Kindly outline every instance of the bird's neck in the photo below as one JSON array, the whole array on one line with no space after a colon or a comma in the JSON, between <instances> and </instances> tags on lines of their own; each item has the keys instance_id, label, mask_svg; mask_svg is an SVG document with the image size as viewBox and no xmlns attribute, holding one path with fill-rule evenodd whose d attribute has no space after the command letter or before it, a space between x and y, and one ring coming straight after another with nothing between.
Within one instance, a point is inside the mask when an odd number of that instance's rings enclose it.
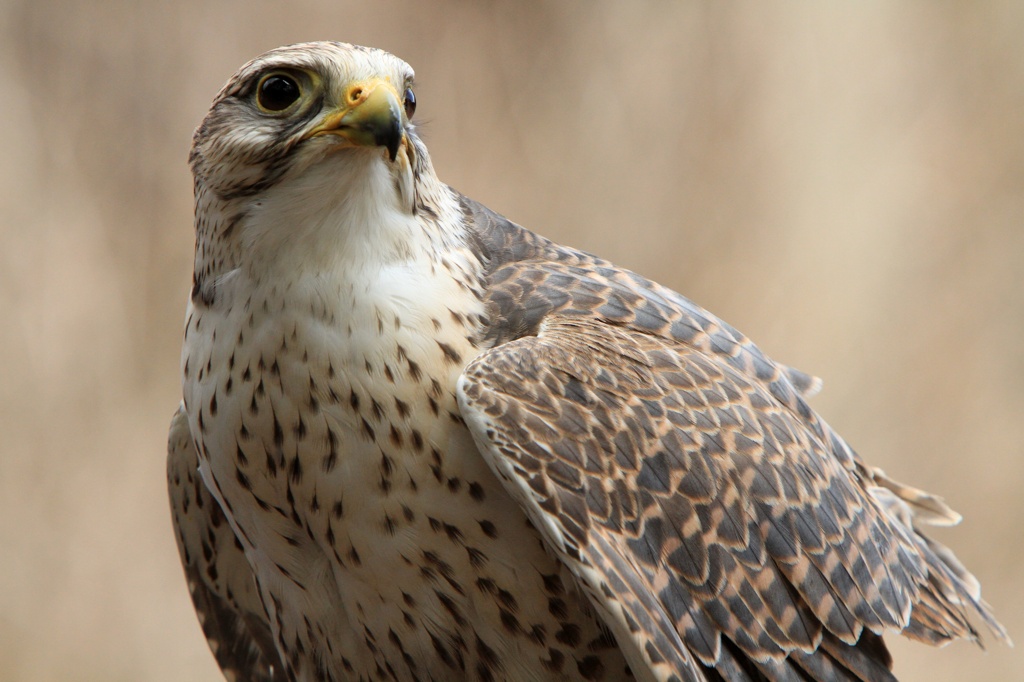
<instances>
[{"instance_id":1,"label":"bird's neck","mask_svg":"<svg viewBox=\"0 0 1024 682\"><path fill-rule=\"evenodd\" d=\"M323 159L316 167L294 175L255 195L243 197L220 197L196 184L197 241L195 259L196 291L211 303L224 282L240 277L255 287L267 282L277 287L310 276L355 283L379 280L381 273L443 268L469 286L474 285L482 265L467 246L470 242L456 195L429 171L413 178L411 173L396 173L378 157Z\"/></svg>"}]
</instances>

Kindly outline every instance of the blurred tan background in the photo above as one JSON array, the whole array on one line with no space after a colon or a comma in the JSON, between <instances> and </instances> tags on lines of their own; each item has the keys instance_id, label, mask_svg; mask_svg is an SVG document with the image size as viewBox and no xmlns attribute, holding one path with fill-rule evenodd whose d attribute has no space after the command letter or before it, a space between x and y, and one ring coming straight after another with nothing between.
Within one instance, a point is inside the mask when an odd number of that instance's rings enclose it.
<instances>
[{"instance_id":1,"label":"blurred tan background","mask_svg":"<svg viewBox=\"0 0 1024 682\"><path fill-rule=\"evenodd\" d=\"M191 133L218 88L242 62L273 46L310 39L336 39L384 47L409 61L418 71L418 118L442 179L522 224L640 271L687 294L742 329L776 358L826 378L815 405L866 458L898 478L945 495L966 522L938 533L982 580L985 595L1016 639L1024 641L1024 238L1024 3L808 3L714 4L647 2L179 2L5 0L0 15L0 680L217 680L216 671L189 603L170 528L163 477L165 426L179 398L178 351L191 265L191 182L185 162ZM1024 679L1024 651L993 645L987 654L963 643L939 651L889 638L903 680Z\"/></svg>"}]
</instances>

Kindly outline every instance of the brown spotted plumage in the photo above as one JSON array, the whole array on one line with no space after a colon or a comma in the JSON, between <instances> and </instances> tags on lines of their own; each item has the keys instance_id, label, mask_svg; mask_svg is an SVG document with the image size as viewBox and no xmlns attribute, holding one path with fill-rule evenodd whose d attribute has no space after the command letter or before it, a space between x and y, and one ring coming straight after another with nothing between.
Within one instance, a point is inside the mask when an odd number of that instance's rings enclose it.
<instances>
[{"instance_id":1,"label":"brown spotted plumage","mask_svg":"<svg viewBox=\"0 0 1024 682\"><path fill-rule=\"evenodd\" d=\"M206 488L198 472L198 457L188 430L187 415L179 408L172 421L168 445L168 480L171 491L172 519L190 593L205 635L220 667L229 679L263 682L284 682L287 678L280 663L263 607L256 591L256 584L240 544L228 523L219 505Z\"/></svg>"},{"instance_id":2,"label":"brown spotted plumage","mask_svg":"<svg viewBox=\"0 0 1024 682\"><path fill-rule=\"evenodd\" d=\"M921 524L953 524L960 518L936 497L893 481L865 463L806 403L820 382L769 359L743 335L678 294L593 256L553 244L462 196L438 181L413 123L412 69L386 52L336 43L311 43L273 50L242 67L218 95L193 140L197 232L195 274L182 355L183 403L171 426L168 469L173 518L192 598L217 661L229 678L261 680L892 680L883 632L898 632L931 644L978 636L973 619L1006 636L980 597L978 584L947 549L921 534Z\"/></svg>"}]
</instances>

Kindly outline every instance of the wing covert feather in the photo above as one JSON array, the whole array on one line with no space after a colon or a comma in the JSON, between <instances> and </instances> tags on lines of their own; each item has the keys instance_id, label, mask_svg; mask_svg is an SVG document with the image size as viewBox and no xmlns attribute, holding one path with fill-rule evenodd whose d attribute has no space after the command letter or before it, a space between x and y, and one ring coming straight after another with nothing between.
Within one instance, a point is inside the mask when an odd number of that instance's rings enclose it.
<instances>
[{"instance_id":1,"label":"wing covert feather","mask_svg":"<svg viewBox=\"0 0 1024 682\"><path fill-rule=\"evenodd\" d=\"M889 513L860 476L853 452L796 396L787 405L768 387L712 354L642 330L589 317L554 313L539 323L537 333L496 346L469 364L458 386L461 410L483 454L604 615L624 648L656 671L680 654L663 632L667 622L700 668L752 666L770 679L835 678L838 669L851 678L882 679L890 664L878 633L896 629L932 642L958 637L976 638L965 609L988 614L955 565L947 565L924 537ZM682 679L702 679L702 672L677 668Z\"/></svg>"}]
</instances>

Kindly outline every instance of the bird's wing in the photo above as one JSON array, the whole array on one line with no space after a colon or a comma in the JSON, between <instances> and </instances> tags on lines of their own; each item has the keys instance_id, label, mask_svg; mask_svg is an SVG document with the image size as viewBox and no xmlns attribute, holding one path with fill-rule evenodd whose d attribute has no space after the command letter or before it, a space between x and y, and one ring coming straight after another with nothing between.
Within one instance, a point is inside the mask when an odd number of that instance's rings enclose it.
<instances>
[{"instance_id":1,"label":"bird's wing","mask_svg":"<svg viewBox=\"0 0 1024 682\"><path fill-rule=\"evenodd\" d=\"M892 628L931 642L977 637L965 614L969 607L992 619L955 564L891 512L892 500L877 500L869 490L885 487L862 479L848 447L796 397L785 405L766 384L709 351L592 314L563 301L536 326L535 334L498 344L469 364L458 384L459 406L481 452L557 555L567 564L618 639L639 678L701 680L710 667L726 679L828 679L890 679L890 659L878 634ZM539 291L541 275L533 275L530 287ZM885 488L895 499L900 489Z\"/></svg>"},{"instance_id":2,"label":"bird's wing","mask_svg":"<svg viewBox=\"0 0 1024 682\"><path fill-rule=\"evenodd\" d=\"M245 557L242 548L216 500L208 491L199 474L199 462L183 406L179 408L171 422L168 441L167 470L172 519L179 551L192 600L208 643L220 667L228 679L262 682L283 682L287 679L275 648L269 622L259 597L253 574Z\"/></svg>"}]
</instances>

